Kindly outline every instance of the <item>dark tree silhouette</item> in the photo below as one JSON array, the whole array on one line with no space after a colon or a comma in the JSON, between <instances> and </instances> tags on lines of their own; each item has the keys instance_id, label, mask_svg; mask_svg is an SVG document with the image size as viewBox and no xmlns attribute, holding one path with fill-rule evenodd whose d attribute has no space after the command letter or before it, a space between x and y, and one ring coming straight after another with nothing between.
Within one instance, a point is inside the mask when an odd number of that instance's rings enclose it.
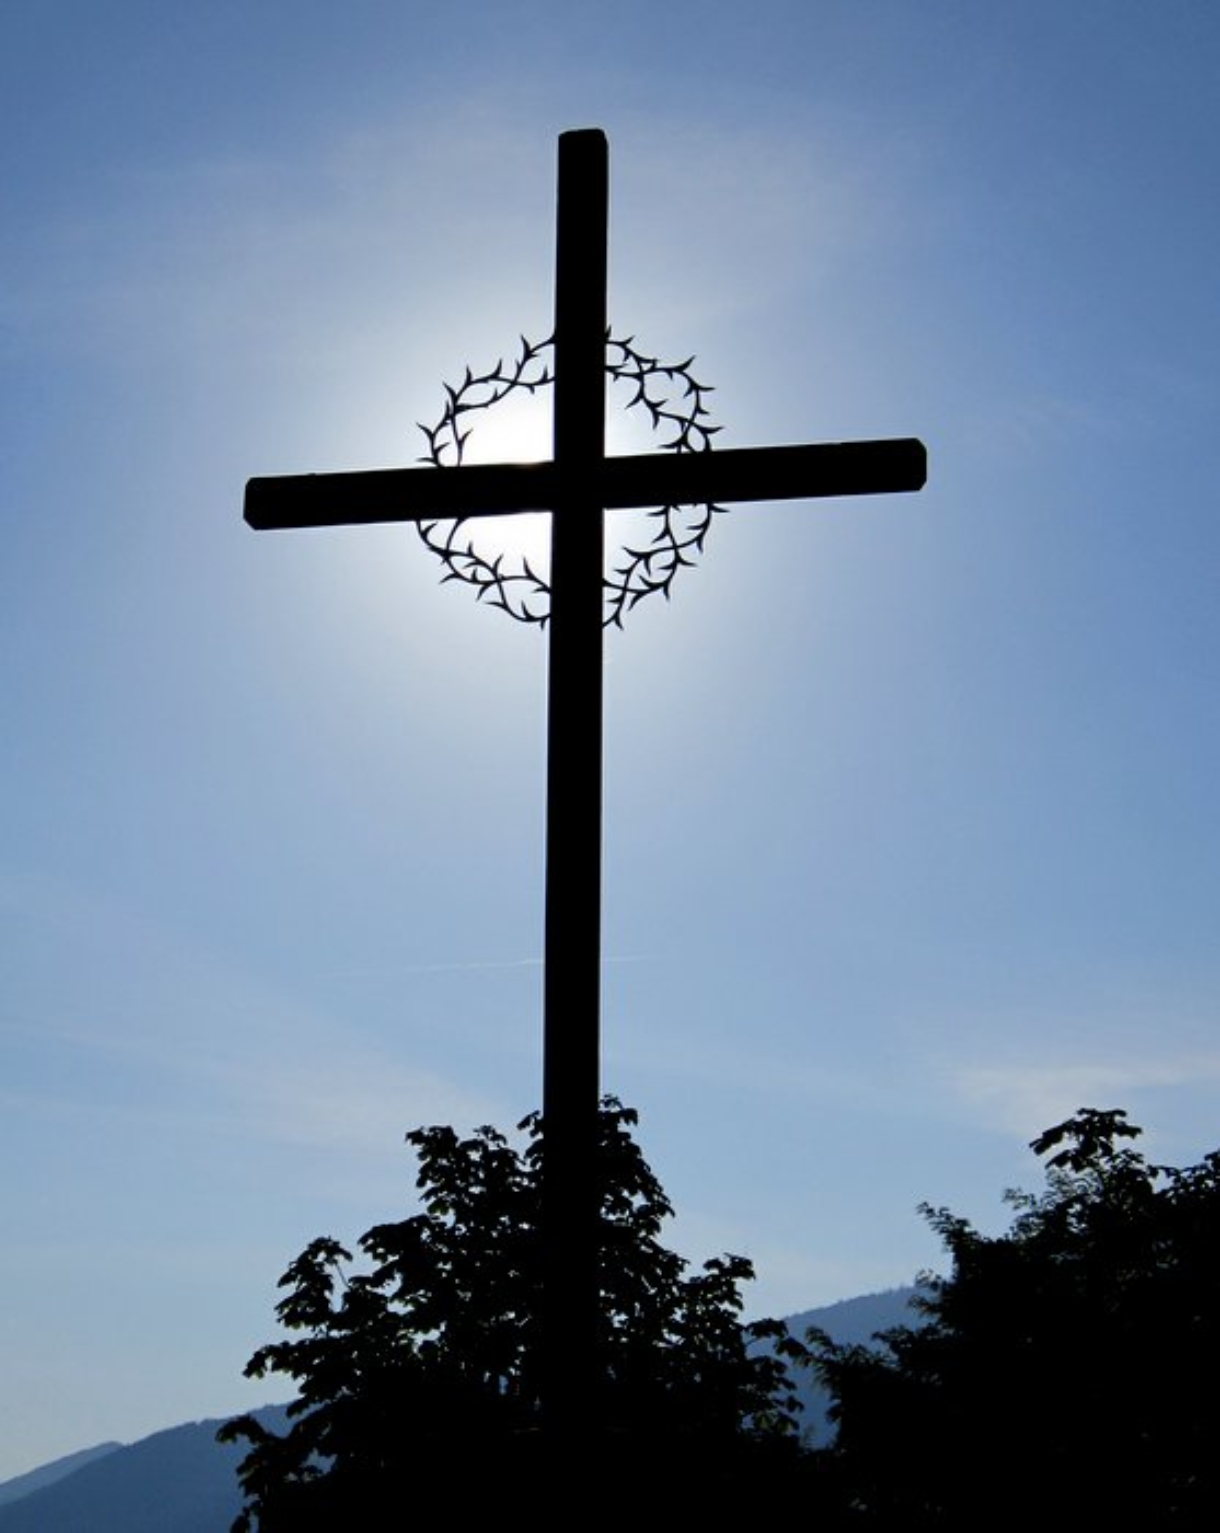
<instances>
[{"instance_id":1,"label":"dark tree silhouette","mask_svg":"<svg viewBox=\"0 0 1220 1533\"><path fill-rule=\"evenodd\" d=\"M463 1139L447 1127L420 1128L406 1136L419 1158L420 1213L367 1231L358 1244L369 1265L353 1270L351 1253L333 1238L316 1239L287 1269L277 1316L292 1338L259 1348L245 1370L248 1376L284 1375L297 1385L288 1433L277 1437L248 1415L227 1424L220 1435L252 1445L240 1469L247 1507L234 1529L278 1530L389 1524L439 1484L453 1509L497 1511L569 1494L551 1442L539 1429L536 1369L540 1280L539 1221L543 1123L536 1113L517 1126L528 1136L522 1150L488 1126ZM801 1465L795 1402L782 1361L804 1353L777 1321L742 1324L739 1285L754 1276L749 1261L733 1255L711 1260L695 1273L658 1238L672 1207L630 1133L637 1115L608 1097L600 1110L601 1246L600 1400L588 1402L587 1449L620 1495L642 1488L677 1507L777 1497ZM566 1435L562 1455L570 1461L573 1438Z\"/></svg>"},{"instance_id":2,"label":"dark tree silhouette","mask_svg":"<svg viewBox=\"0 0 1220 1533\"><path fill-rule=\"evenodd\" d=\"M1040 1195L1007 1193L1017 1215L1008 1234L990 1239L945 1209L922 1209L953 1259L950 1277L925 1280L924 1325L882 1332L883 1347L836 1346L823 1334L810 1333L819 1371L834 1393L839 1436L832 1460L852 1524L930 1528L986 1525L994 1519L1047 1527L1214 1526L1220 1503L1220 1399L1215 1388L1220 1355L1220 1151L1187 1169L1151 1165L1127 1144L1141 1133L1122 1112L1085 1109L1032 1142L1047 1161L1047 1189Z\"/></svg>"}]
</instances>

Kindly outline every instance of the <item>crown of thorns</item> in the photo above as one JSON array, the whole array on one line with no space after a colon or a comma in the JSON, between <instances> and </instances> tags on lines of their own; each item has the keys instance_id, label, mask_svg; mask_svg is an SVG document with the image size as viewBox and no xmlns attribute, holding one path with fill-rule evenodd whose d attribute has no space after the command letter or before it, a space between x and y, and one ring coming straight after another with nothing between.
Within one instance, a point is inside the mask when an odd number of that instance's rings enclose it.
<instances>
[{"instance_id":1,"label":"crown of thorns","mask_svg":"<svg viewBox=\"0 0 1220 1533\"><path fill-rule=\"evenodd\" d=\"M622 627L626 615L647 597L661 592L668 598L679 569L694 566L703 550L713 518L725 508L708 502L694 505L662 505L646 513L645 526L652 534L637 545L620 547L605 578L605 625ZM667 433L658 446L674 452L707 451L720 428L711 424L705 399L712 390L695 379L690 370L694 358L671 365L637 351L633 339L608 336L606 370L611 380L633 390L625 409L642 411L654 432ZM446 566L443 581L459 581L474 587L477 597L521 622L545 624L549 615L549 585L525 557L490 556L480 551L467 518L417 523L422 542ZM476 374L468 367L460 385L445 385L446 408L434 426L420 425L428 446L420 461L441 468L460 466L474 426L472 418L518 392L532 396L554 384L552 339L535 344L522 337L519 354L506 365L502 359L486 372Z\"/></svg>"}]
</instances>

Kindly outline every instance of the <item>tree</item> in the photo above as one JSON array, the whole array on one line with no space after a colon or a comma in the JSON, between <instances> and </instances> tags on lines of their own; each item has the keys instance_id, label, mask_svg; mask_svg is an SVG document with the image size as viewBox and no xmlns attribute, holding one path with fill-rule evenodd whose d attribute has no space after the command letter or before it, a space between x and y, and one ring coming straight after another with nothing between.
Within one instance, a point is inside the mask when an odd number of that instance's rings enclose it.
<instances>
[{"instance_id":1,"label":"tree","mask_svg":"<svg viewBox=\"0 0 1220 1533\"><path fill-rule=\"evenodd\" d=\"M418 1155L419 1214L371 1229L358 1241L368 1269L353 1270L351 1253L333 1238L316 1239L286 1270L277 1316L292 1337L259 1348L245 1369L247 1376L285 1375L298 1387L287 1434L277 1437L248 1415L227 1424L220 1435L252 1444L240 1470L247 1508L234 1528L272 1533L314 1527L384 1525L387 1508L408 1506L424 1478L453 1486L464 1507L502 1508L519 1495L537 1501L540 1476L551 1469L539 1425L535 1365L539 1315L539 1206L544 1124L536 1113L517 1126L528 1138L522 1151L489 1126L462 1140L448 1127L419 1128L406 1136ZM783 1359L804 1351L776 1321L742 1325L739 1285L754 1276L749 1261L732 1255L710 1260L695 1274L658 1239L671 1205L631 1135L637 1114L606 1097L600 1111L602 1319L597 1450L620 1488L664 1470L686 1505L699 1496L720 1498L742 1485L774 1484L799 1458L796 1410Z\"/></svg>"},{"instance_id":2,"label":"tree","mask_svg":"<svg viewBox=\"0 0 1220 1533\"><path fill-rule=\"evenodd\" d=\"M923 1324L882 1333L879 1347L836 1347L825 1335L811 1334L818 1370L836 1398L837 1443L832 1455L845 1508L867 1526L942 1527L985 1522L1002 1508L1005 1522L1033 1518L1052 1526L1193 1526L1213 1523L1220 1504L1220 1398L1215 1387L1220 1356L1220 1151L1188 1169L1151 1165L1127 1143L1141 1134L1122 1112L1087 1109L1035 1139L1031 1148L1047 1159L1047 1188L1041 1195L1007 1193L1016 1215L1008 1234L990 1239L942 1207L922 1209L953 1259L949 1278L924 1278Z\"/></svg>"}]
</instances>

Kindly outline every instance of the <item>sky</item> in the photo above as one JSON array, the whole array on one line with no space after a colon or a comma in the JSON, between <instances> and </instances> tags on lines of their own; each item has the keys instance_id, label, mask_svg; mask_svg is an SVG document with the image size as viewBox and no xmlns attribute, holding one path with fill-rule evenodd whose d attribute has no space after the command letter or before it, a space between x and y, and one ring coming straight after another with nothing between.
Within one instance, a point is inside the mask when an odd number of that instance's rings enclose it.
<instances>
[{"instance_id":1,"label":"sky","mask_svg":"<svg viewBox=\"0 0 1220 1533\"><path fill-rule=\"evenodd\" d=\"M249 476L390 466L418 459L449 384L550 331L556 135L599 125L612 144L610 324L660 360L694 362L725 446L914 435L928 443L930 482L919 496L743 506L716 520L702 561L606 645L604 1087L641 1112L640 1141L679 1211L669 1240L695 1262L728 1250L755 1261L748 1313L787 1313L904 1282L941 1260L921 1200L1004 1229L1003 1188L1041 1183L1028 1141L1081 1106L1127 1108L1152 1159L1185 1164L1220 1144L1219 458L1220 11L1207 2L763 0L747 7L542 0L471 4L10 0L0 15L0 454L3 824L0 852L1 1477L78 1448L285 1396L284 1384L243 1381L246 1357L273 1336L277 1277L315 1235L347 1239L414 1208L406 1130L423 1123L511 1126L540 1103L545 640L451 585L409 527L253 534L240 519ZM502 453L494 410L475 429Z\"/></svg>"}]
</instances>

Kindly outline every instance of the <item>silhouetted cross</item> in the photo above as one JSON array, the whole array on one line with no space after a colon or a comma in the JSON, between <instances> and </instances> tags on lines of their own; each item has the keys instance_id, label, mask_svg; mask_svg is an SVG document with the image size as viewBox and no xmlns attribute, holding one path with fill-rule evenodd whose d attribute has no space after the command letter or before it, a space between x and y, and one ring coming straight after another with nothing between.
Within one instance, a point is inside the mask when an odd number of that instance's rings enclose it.
<instances>
[{"instance_id":1,"label":"silhouetted cross","mask_svg":"<svg viewBox=\"0 0 1220 1533\"><path fill-rule=\"evenodd\" d=\"M543 1191L544 1261L542 1396L549 1429L588 1431L596 1394L599 1057L604 510L616 508L823 497L919 490L926 478L923 444L912 439L606 458L605 449L608 147L599 129L561 134L559 143L552 462L424 468L252 479L246 488L245 519L255 529L322 527L550 511L551 533L544 992Z\"/></svg>"}]
</instances>

